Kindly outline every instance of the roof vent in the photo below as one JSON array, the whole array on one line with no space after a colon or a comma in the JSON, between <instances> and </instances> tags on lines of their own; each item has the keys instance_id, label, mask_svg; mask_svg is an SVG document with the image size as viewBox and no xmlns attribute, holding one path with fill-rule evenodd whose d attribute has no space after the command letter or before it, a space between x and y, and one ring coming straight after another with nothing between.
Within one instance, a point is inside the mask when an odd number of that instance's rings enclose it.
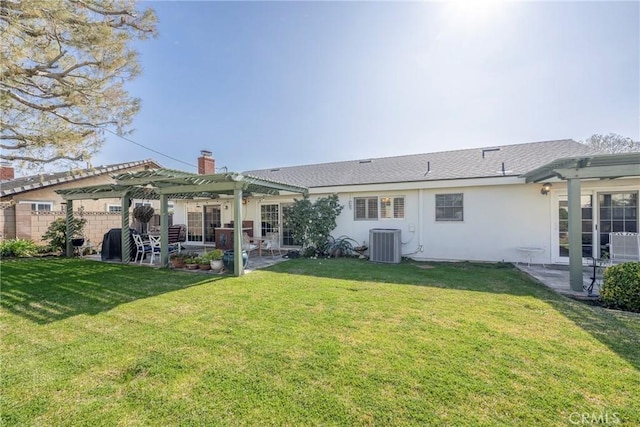
<instances>
[{"instance_id":1,"label":"roof vent","mask_svg":"<svg viewBox=\"0 0 640 427\"><path fill-rule=\"evenodd\" d=\"M274 172L280 171L280 168L274 168L276 169L272 169L269 171Z\"/></svg>"},{"instance_id":2,"label":"roof vent","mask_svg":"<svg viewBox=\"0 0 640 427\"><path fill-rule=\"evenodd\" d=\"M359 163L362 164L368 163L372 163L372 160L370 159L366 159L368 160L359 160Z\"/></svg>"}]
</instances>

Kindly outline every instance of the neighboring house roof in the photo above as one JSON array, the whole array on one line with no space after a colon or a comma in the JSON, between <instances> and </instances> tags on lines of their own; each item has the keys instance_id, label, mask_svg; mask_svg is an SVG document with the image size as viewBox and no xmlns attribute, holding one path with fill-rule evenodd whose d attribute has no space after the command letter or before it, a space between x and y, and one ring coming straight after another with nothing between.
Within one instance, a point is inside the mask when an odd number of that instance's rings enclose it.
<instances>
[{"instance_id":1,"label":"neighboring house roof","mask_svg":"<svg viewBox=\"0 0 640 427\"><path fill-rule=\"evenodd\" d=\"M445 180L510 176L519 176L559 158L586 154L594 154L594 150L583 144L569 139L488 147L391 157L317 164L246 171L246 174L309 188L347 185Z\"/></svg>"},{"instance_id":2,"label":"neighboring house roof","mask_svg":"<svg viewBox=\"0 0 640 427\"><path fill-rule=\"evenodd\" d=\"M0 183L0 196L4 197L51 186L109 173L121 171L138 166L149 165L153 168L158 168L162 166L153 159L147 159L145 160L137 161L108 165L76 170L61 172L40 174L22 177Z\"/></svg>"}]
</instances>

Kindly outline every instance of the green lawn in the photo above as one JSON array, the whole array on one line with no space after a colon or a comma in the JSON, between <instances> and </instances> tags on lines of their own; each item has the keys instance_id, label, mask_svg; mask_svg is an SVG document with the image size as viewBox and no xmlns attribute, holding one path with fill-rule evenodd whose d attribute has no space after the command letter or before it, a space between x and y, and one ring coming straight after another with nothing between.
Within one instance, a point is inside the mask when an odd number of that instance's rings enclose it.
<instances>
[{"instance_id":1,"label":"green lawn","mask_svg":"<svg viewBox=\"0 0 640 427\"><path fill-rule=\"evenodd\" d=\"M189 273L68 259L3 260L1 268L2 425L474 425L571 425L583 418L640 425L640 316L582 304L556 295L508 265L402 263L398 265L379 265L357 260L292 260L240 278Z\"/></svg>"}]
</instances>

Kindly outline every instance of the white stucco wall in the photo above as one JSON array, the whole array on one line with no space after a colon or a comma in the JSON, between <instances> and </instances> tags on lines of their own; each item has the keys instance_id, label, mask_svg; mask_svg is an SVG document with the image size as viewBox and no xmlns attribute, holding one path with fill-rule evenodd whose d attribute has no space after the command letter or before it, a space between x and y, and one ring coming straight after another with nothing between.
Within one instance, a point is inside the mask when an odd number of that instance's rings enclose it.
<instances>
[{"instance_id":1,"label":"white stucco wall","mask_svg":"<svg viewBox=\"0 0 640 427\"><path fill-rule=\"evenodd\" d=\"M557 263L557 199L566 192L566 183L554 180L551 193L545 196L540 193L541 184L524 184L522 179L514 178L492 179L461 180L417 183L392 183L373 186L358 186L321 189L311 189L311 201L335 192L344 208L337 221L337 228L331 233L335 237L345 234L359 242L368 242L370 228L387 228L400 229L402 234L402 254L418 260L453 260L526 262L529 256L518 247L539 247L544 251L533 254L533 263ZM405 219L354 221L353 197L368 197L405 196ZM435 195L461 192L464 196L464 221L435 221ZM599 191L640 191L640 179L629 179L582 181L582 194L593 194L595 199ZM289 203L301 195L251 198L244 207L243 219L253 220L255 233L260 231L260 205L264 203ZM183 202L175 201L174 223L187 223ZM233 202L229 201L229 209L224 209L225 200L208 202L222 205L222 222L227 223L233 219Z\"/></svg>"}]
</instances>

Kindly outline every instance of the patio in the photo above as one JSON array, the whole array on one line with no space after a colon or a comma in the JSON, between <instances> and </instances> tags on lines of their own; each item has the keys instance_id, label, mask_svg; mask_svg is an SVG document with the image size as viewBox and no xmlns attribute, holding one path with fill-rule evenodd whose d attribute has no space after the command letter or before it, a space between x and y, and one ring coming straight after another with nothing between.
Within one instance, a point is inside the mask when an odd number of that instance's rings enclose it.
<instances>
[{"instance_id":1,"label":"patio","mask_svg":"<svg viewBox=\"0 0 640 427\"><path fill-rule=\"evenodd\" d=\"M591 295L588 295L587 291L580 291L572 290L570 286L570 269L568 265L546 265L534 264L528 265L520 262L516 267L558 293L575 299L586 300L594 300L598 298L599 288L600 283L596 282ZM585 288L591 284L592 268L584 265L582 269L583 280L583 284Z\"/></svg>"},{"instance_id":2,"label":"patio","mask_svg":"<svg viewBox=\"0 0 640 427\"><path fill-rule=\"evenodd\" d=\"M244 269L244 274L257 270L269 267L284 261L288 261L288 258L284 258L281 256L272 256L265 253L263 256L251 256L248 261L247 265ZM187 245L183 247L182 251L201 254L205 251L202 246ZM149 256L141 263L143 264L137 263L134 264L139 265L158 268L162 267L160 257L156 257L153 264L149 264ZM197 273L214 275L225 274L229 274L229 272L221 273L217 273L210 270L194 270L180 269L182 270ZM102 261L100 253L87 256L86 254L83 258L98 261ZM120 260L109 260L102 262L120 263ZM132 261L130 265L134 265Z\"/></svg>"}]
</instances>

